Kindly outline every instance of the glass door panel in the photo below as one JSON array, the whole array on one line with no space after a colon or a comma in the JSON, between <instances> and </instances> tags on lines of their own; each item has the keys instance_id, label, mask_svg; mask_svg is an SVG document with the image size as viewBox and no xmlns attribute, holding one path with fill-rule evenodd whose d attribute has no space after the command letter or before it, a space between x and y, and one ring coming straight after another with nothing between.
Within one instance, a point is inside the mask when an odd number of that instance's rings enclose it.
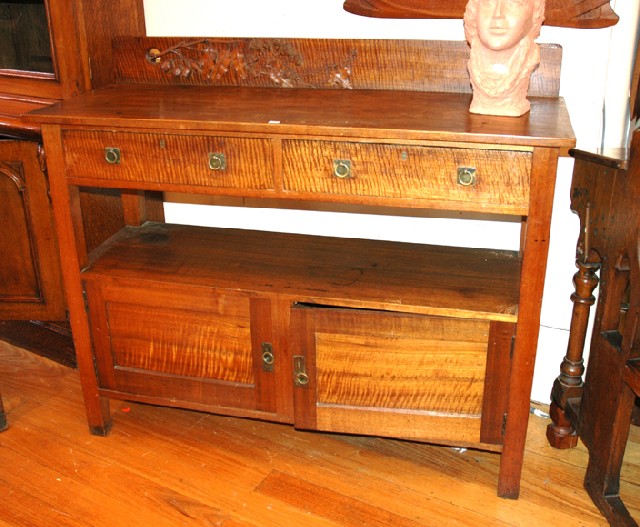
<instances>
[{"instance_id":1,"label":"glass door panel","mask_svg":"<svg viewBox=\"0 0 640 527\"><path fill-rule=\"evenodd\" d=\"M0 73L33 72L53 77L54 71L54 66L46 5L44 0L0 0Z\"/></svg>"}]
</instances>

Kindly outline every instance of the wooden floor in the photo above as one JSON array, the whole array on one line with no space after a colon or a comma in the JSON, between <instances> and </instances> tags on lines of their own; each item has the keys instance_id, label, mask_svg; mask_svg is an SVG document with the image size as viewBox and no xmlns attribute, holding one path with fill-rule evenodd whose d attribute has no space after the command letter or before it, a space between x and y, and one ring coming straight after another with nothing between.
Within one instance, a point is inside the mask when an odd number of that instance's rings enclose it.
<instances>
[{"instance_id":1,"label":"wooden floor","mask_svg":"<svg viewBox=\"0 0 640 527\"><path fill-rule=\"evenodd\" d=\"M0 526L143 526L300 527L537 526L587 526L606 525L581 486L587 454L583 446L570 451L556 451L547 446L544 434L547 419L531 415L520 500L497 499L495 489L499 457L495 454L375 438L350 437L297 431L287 426L121 402L113 402L114 427L108 439L90 436L85 422L77 372L0 341L0 388L8 415L9 428L0 434ZM624 470L623 495L634 516L640 518L640 433L633 429Z\"/></svg>"}]
</instances>

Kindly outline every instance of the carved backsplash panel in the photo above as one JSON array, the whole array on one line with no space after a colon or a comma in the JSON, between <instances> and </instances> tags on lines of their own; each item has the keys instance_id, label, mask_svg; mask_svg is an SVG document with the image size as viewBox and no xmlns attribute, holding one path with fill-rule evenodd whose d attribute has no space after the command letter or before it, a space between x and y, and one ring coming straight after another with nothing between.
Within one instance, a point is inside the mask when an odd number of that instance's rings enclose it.
<instances>
[{"instance_id":1,"label":"carved backsplash panel","mask_svg":"<svg viewBox=\"0 0 640 527\"><path fill-rule=\"evenodd\" d=\"M279 87L346 89L387 89L466 93L471 92L467 63L470 49L465 41L331 39L295 39L205 38L185 39L174 37L122 37L114 40L115 73L117 83L130 83ZM529 96L558 96L560 66L562 51L559 46L545 45L541 47L541 64L532 77Z\"/></svg>"}]
</instances>

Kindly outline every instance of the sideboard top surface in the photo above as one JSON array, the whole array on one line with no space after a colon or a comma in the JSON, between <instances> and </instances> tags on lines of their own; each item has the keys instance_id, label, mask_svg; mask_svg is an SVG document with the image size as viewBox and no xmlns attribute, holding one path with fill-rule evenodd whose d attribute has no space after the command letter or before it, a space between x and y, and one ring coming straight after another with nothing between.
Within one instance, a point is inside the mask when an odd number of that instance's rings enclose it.
<instances>
[{"instance_id":1,"label":"sideboard top surface","mask_svg":"<svg viewBox=\"0 0 640 527\"><path fill-rule=\"evenodd\" d=\"M468 112L471 97L469 94L384 90L351 90L235 87L125 85L116 85L94 91L29 114L28 119L45 124L58 124L66 126L109 127L123 129L147 129L171 131L189 131L255 133L271 135L297 135L409 140L457 141L481 143L572 148L575 140L564 101L560 98L532 98L531 113L518 118L477 115Z\"/></svg>"}]
</instances>

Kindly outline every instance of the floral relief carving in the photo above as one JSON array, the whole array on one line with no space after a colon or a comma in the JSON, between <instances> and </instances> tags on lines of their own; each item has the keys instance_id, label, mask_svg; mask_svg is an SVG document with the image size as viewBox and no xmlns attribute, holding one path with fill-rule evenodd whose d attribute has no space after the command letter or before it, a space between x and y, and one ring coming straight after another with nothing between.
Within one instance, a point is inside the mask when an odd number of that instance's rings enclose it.
<instances>
[{"instance_id":1,"label":"floral relief carving","mask_svg":"<svg viewBox=\"0 0 640 527\"><path fill-rule=\"evenodd\" d=\"M282 87L300 87L319 88L326 87L352 89L352 65L358 55L354 49L341 64L326 64L314 68L306 66L304 56L289 41L278 39L257 39L227 43L213 42L207 38L194 41L179 43L164 50L154 48L147 51L147 59L151 64L156 65L165 73L178 78L187 79L197 76L212 83L235 82L263 80L265 84Z\"/></svg>"}]
</instances>

